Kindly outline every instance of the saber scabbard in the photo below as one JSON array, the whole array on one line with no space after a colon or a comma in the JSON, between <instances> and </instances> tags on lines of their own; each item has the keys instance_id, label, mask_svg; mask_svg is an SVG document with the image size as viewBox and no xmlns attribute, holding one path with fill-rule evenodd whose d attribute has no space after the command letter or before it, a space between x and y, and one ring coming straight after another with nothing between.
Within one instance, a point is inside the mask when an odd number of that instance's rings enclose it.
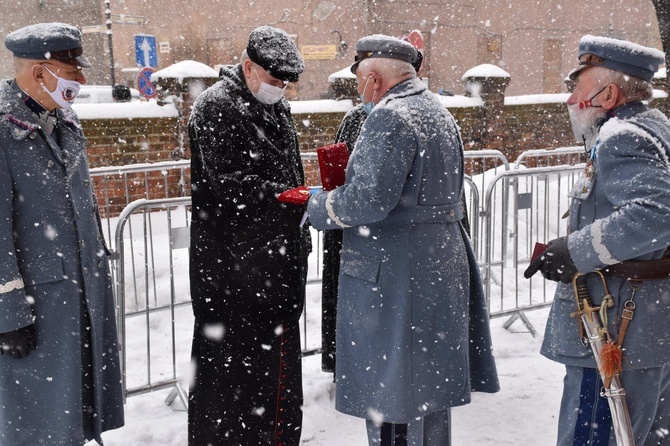
<instances>
[{"instance_id":1,"label":"saber scabbard","mask_svg":"<svg viewBox=\"0 0 670 446\"><path fill-rule=\"evenodd\" d=\"M604 375L602 365L601 352L606 343L604 332L606 328L602 325L599 313L600 307L594 307L587 286L587 276L577 272L573 278L572 283L578 308L577 312L571 314L572 317L577 317L580 334L584 343L588 342L592 350L603 383L607 382L608 378L612 381L608 387L604 387L601 394L607 398L611 414L612 423L615 433L617 446L635 446L631 421L625 398L625 392L618 374L610 378ZM598 271L594 272L599 275L606 286L605 277Z\"/></svg>"}]
</instances>

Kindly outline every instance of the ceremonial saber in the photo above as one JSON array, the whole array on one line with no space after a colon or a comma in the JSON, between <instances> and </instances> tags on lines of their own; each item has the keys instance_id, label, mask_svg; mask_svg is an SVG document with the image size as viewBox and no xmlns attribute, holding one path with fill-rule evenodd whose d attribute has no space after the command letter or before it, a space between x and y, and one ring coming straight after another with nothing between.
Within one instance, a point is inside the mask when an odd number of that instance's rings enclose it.
<instances>
[{"instance_id":1,"label":"ceremonial saber","mask_svg":"<svg viewBox=\"0 0 670 446\"><path fill-rule=\"evenodd\" d=\"M602 334L603 328L598 312L601 307L593 307L593 303L589 294L585 274L577 273L573 278L572 283L578 307L578 311L570 316L577 316L582 340L587 340L592 350L602 381L606 383L606 377L602 371L601 352L605 344L605 340ZM618 373L611 380L609 388L603 387L601 395L607 398L611 414L612 423L615 433L617 446L635 446L631 421L625 397L625 392ZM600 272L596 271L601 277L605 284L605 279Z\"/></svg>"}]
</instances>

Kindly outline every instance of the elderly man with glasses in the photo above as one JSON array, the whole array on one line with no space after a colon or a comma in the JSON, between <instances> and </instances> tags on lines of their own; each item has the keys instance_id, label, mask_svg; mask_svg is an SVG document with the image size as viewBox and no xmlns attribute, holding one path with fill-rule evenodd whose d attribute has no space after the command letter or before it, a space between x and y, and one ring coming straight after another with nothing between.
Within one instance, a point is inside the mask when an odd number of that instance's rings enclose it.
<instances>
[{"instance_id":1,"label":"elderly man with glasses","mask_svg":"<svg viewBox=\"0 0 670 446\"><path fill-rule=\"evenodd\" d=\"M278 200L280 193L305 183L295 127L284 93L290 81L295 83L304 69L303 60L291 37L280 29L263 26L252 31L239 64L222 67L219 82L202 93L195 102L189 123L191 150L192 213L190 274L195 326L192 350L194 377L189 398L189 445L297 445L300 439L302 420L301 357L299 319L304 305L308 250L310 241L308 227L301 224L305 208Z\"/></svg>"},{"instance_id":2,"label":"elderly man with glasses","mask_svg":"<svg viewBox=\"0 0 670 446\"><path fill-rule=\"evenodd\" d=\"M670 444L670 234L670 122L663 113L647 106L652 97L652 79L665 57L661 51L618 39L586 35L579 42L579 65L568 76L577 83L567 103L575 139L584 144L589 156L583 175L571 191L568 222L569 235L549 241L547 249L530 264L525 274L528 279L539 270L546 279L558 282L547 325L541 354L566 366L558 432L558 445L647 445ZM588 336L594 317L598 317L601 327Z\"/></svg>"},{"instance_id":3,"label":"elderly man with glasses","mask_svg":"<svg viewBox=\"0 0 670 446\"><path fill-rule=\"evenodd\" d=\"M77 117L70 107L86 80L82 69L91 66L81 47L81 33L76 27L60 23L42 23L21 28L7 35L4 43L14 56L15 79L0 82L0 354L0 445L66 444L81 445L90 439L102 443L101 432L124 425L123 403L113 296L105 246L86 158L86 141Z\"/></svg>"}]
</instances>

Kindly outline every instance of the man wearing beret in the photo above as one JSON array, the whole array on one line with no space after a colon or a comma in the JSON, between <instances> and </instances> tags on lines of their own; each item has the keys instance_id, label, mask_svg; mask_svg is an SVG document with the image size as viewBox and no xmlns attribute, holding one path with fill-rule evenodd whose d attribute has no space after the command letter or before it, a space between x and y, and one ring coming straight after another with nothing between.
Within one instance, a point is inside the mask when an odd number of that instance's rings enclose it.
<instances>
[{"instance_id":1,"label":"man wearing beret","mask_svg":"<svg viewBox=\"0 0 670 446\"><path fill-rule=\"evenodd\" d=\"M461 219L465 216L461 200L463 185L463 146L455 119L418 78L414 66L417 51L411 44L389 36L373 35L356 42L356 63L351 67L358 79L358 91L369 114L364 123L347 166L345 184L329 192L319 192L309 199L308 212L312 225L320 230L343 228L343 237L338 291L336 385L336 410L366 419L369 445L450 445L449 408L469 403L471 390L496 392L499 386L493 357L486 304L475 258Z\"/></svg>"},{"instance_id":2,"label":"man wearing beret","mask_svg":"<svg viewBox=\"0 0 670 446\"><path fill-rule=\"evenodd\" d=\"M620 378L632 424L632 437L636 445L668 444L670 440L670 255L670 123L664 114L645 105L652 96L652 78L665 57L661 51L622 40L586 35L579 42L579 66L568 75L577 83L567 102L574 134L590 155L583 175L572 190L569 212L569 235L549 241L547 250L530 264L525 274L527 279L538 271L547 279L559 282L548 320L541 354L566 366L558 432L558 445L615 444L617 433L622 436L621 423L612 418L607 399L600 395L604 385L588 342L583 342L583 327L573 315L586 309L582 298L578 309L571 281L580 284L591 300L590 306L601 307L599 316L607 332L603 341L611 341L606 354L598 355L603 364L616 366L602 368L606 380L621 367ZM618 351L623 355L619 362L612 353Z\"/></svg>"},{"instance_id":3,"label":"man wearing beret","mask_svg":"<svg viewBox=\"0 0 670 446\"><path fill-rule=\"evenodd\" d=\"M302 413L301 353L299 331L299 318L303 310L309 245L309 230L302 222L306 207L279 201L278 194L305 183L296 130L284 92L289 82L296 82L304 68L302 57L290 36L284 31L264 25L252 31L239 64L221 68L219 81L196 99L189 123L191 150L192 213L190 275L195 324L192 353L195 371L189 399L189 445L298 445L301 433Z\"/></svg>"},{"instance_id":4,"label":"man wearing beret","mask_svg":"<svg viewBox=\"0 0 670 446\"><path fill-rule=\"evenodd\" d=\"M15 78L0 83L0 355L0 445L80 445L91 439L102 443L101 432L123 426L123 406L114 303L105 247L86 159L86 144L79 121L70 107L85 79L82 69L91 66L81 48L81 34L76 27L60 23L45 23L25 27L6 35L5 45L14 55Z\"/></svg>"}]
</instances>

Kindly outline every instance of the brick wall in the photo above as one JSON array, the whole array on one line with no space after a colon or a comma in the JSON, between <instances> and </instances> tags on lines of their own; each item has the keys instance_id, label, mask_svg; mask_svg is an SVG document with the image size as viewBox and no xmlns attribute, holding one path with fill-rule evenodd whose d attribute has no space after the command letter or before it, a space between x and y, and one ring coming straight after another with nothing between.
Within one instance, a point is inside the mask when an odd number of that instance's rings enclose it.
<instances>
[{"instance_id":1,"label":"brick wall","mask_svg":"<svg viewBox=\"0 0 670 446\"><path fill-rule=\"evenodd\" d=\"M575 145L565 104L561 102L536 103L487 107L486 101L482 107L455 107L449 108L459 125L466 150L496 149L501 151L512 164L521 152L528 150L561 147ZM173 160L185 154L189 156L187 136L179 134L178 129L184 129L185 116L165 118L117 119L81 119L89 145L88 150L91 167L117 166ZM161 198L189 194L188 170L183 178L180 172L170 172L166 170L147 174L131 174L125 178L114 174L95 179L94 185L103 212L114 216L129 202L139 198ZM337 129L346 112L332 112L320 111L293 114L299 133L300 151L313 152L319 147L333 143ZM306 161L304 166L306 174L306 185L319 185L317 161ZM480 173L485 166L467 166L468 174ZM665 110L665 100L652 100L652 106Z\"/></svg>"},{"instance_id":2,"label":"brick wall","mask_svg":"<svg viewBox=\"0 0 670 446\"><path fill-rule=\"evenodd\" d=\"M90 167L125 166L173 160L178 147L177 118L160 118L98 119L82 119L82 124L88 143L87 149ZM125 175L112 172L103 176L93 176L93 182L103 217L117 215L128 203L141 198L151 199L182 195L180 172L158 171L147 173L133 173Z\"/></svg>"}]
</instances>

